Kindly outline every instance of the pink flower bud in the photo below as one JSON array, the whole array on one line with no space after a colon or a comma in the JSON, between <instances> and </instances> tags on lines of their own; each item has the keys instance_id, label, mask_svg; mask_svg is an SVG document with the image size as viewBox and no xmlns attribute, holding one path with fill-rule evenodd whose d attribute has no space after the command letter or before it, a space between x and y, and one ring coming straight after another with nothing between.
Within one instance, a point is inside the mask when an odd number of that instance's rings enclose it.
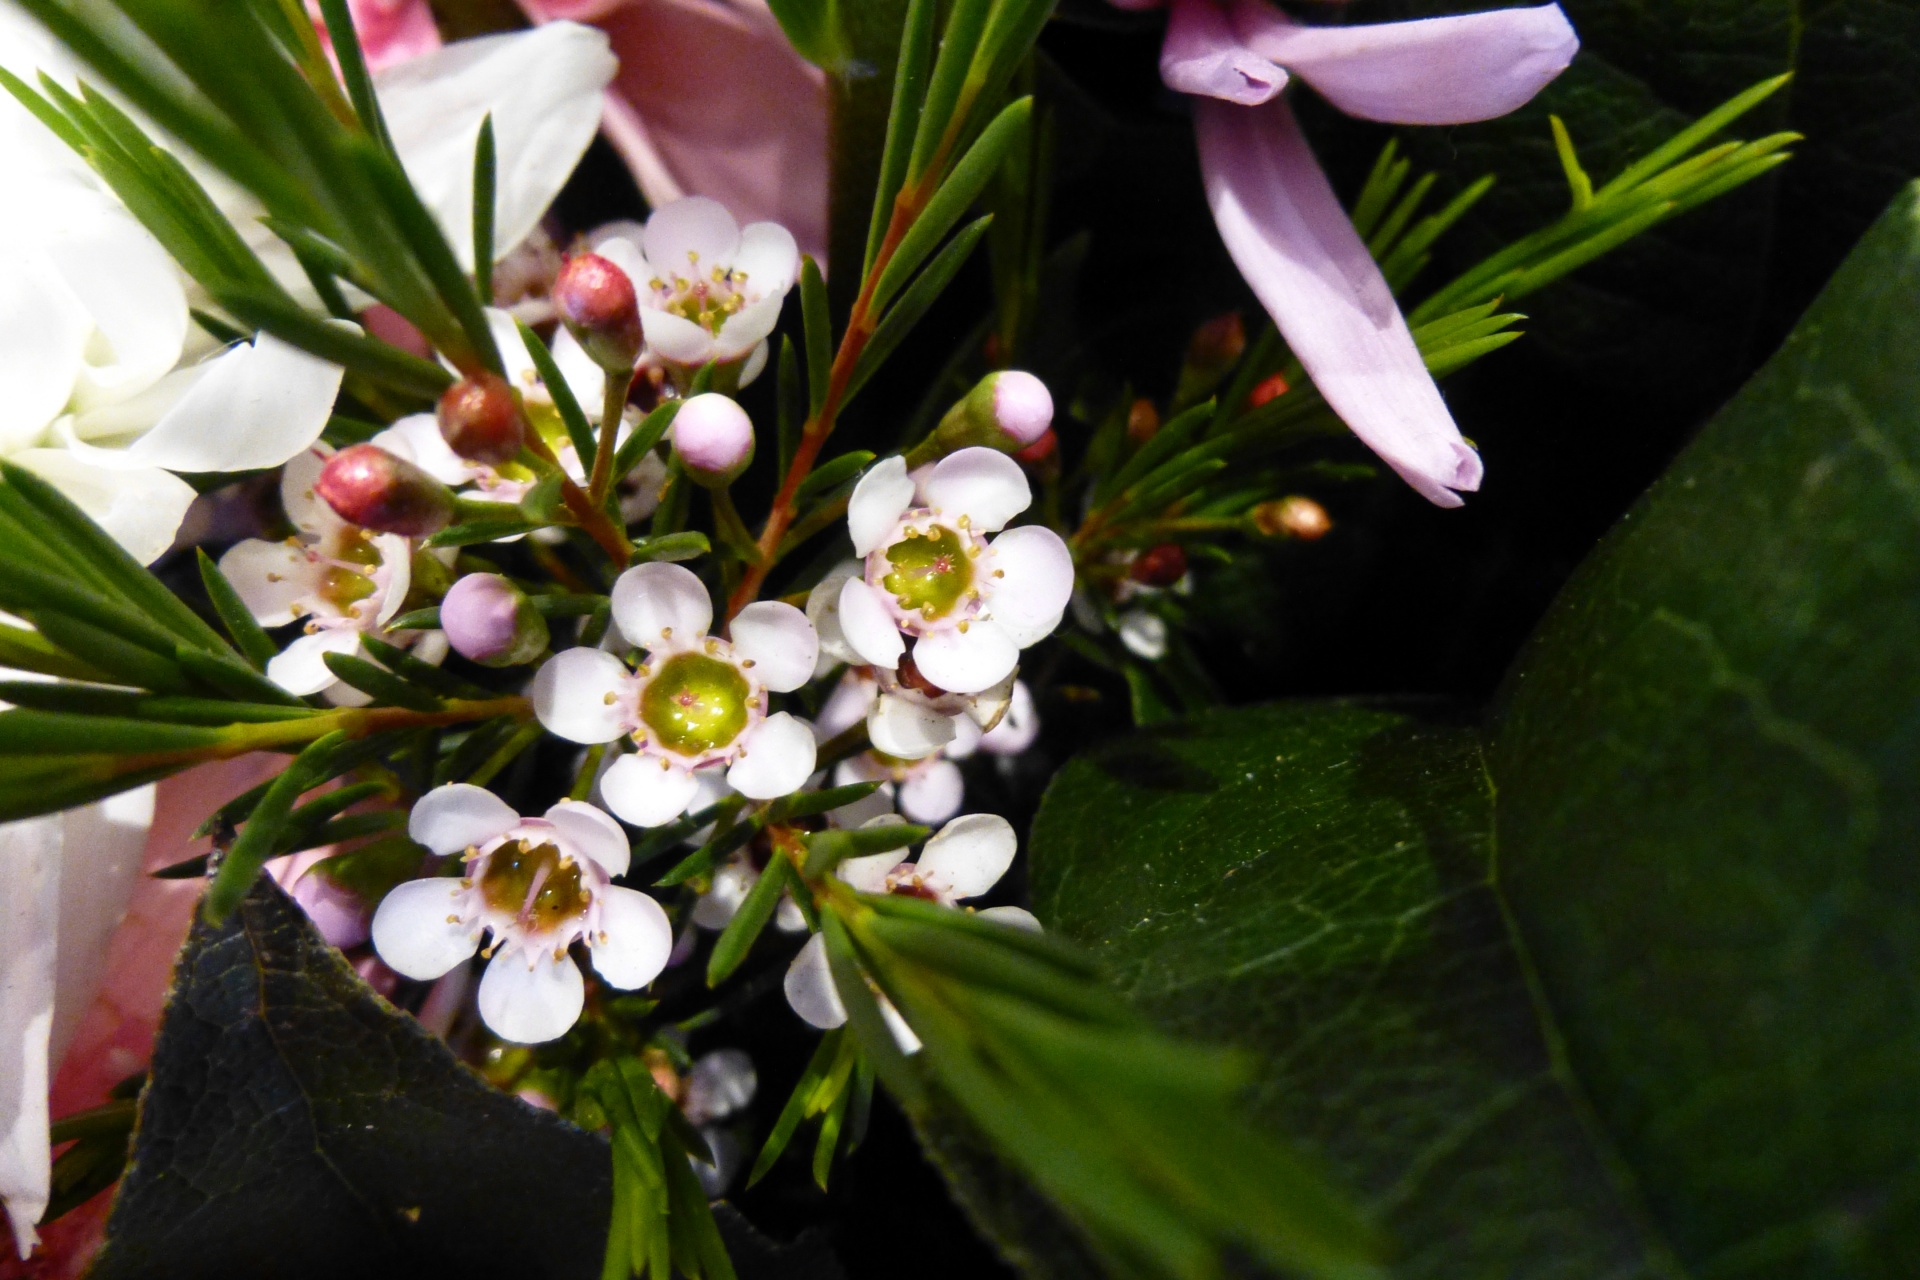
<instances>
[{"instance_id":1,"label":"pink flower bud","mask_svg":"<svg viewBox=\"0 0 1920 1280\"><path fill-rule=\"evenodd\" d=\"M753 456L755 441L753 425L745 411L732 398L716 393L705 393L686 399L675 415L670 428L673 448L696 479L730 481L744 469Z\"/></svg>"},{"instance_id":2,"label":"pink flower bud","mask_svg":"<svg viewBox=\"0 0 1920 1280\"><path fill-rule=\"evenodd\" d=\"M1042 440L1050 428L1054 409L1051 393L1042 381L1028 372L1013 370L989 374L947 412L926 445L933 451L925 462L966 447L985 446L1013 454Z\"/></svg>"},{"instance_id":3,"label":"pink flower bud","mask_svg":"<svg viewBox=\"0 0 1920 1280\"><path fill-rule=\"evenodd\" d=\"M478 573L461 577L448 591L440 607L440 623L452 648L468 659L483 665L501 667L530 662L546 650L550 637L546 621L533 607L528 598L506 578L496 574Z\"/></svg>"},{"instance_id":4,"label":"pink flower bud","mask_svg":"<svg viewBox=\"0 0 1920 1280\"><path fill-rule=\"evenodd\" d=\"M455 511L455 497L446 486L413 464L371 444L357 444L335 454L324 465L314 489L343 520L371 531L424 538L450 524Z\"/></svg>"},{"instance_id":5,"label":"pink flower bud","mask_svg":"<svg viewBox=\"0 0 1920 1280\"><path fill-rule=\"evenodd\" d=\"M438 405L437 416L441 433L449 448L460 457L494 466L517 458L525 441L526 423L518 398L508 383L497 375L486 373L456 383L444 393Z\"/></svg>"},{"instance_id":6,"label":"pink flower bud","mask_svg":"<svg viewBox=\"0 0 1920 1280\"><path fill-rule=\"evenodd\" d=\"M993 411L998 427L1019 446L1024 447L1037 442L1051 426L1054 410L1051 394L1043 382L1032 374L1015 370L993 375Z\"/></svg>"},{"instance_id":7,"label":"pink flower bud","mask_svg":"<svg viewBox=\"0 0 1920 1280\"><path fill-rule=\"evenodd\" d=\"M568 258L555 280L550 295L564 324L595 362L610 372L630 373L641 349L642 333L636 292L630 277L613 261L590 252Z\"/></svg>"}]
</instances>

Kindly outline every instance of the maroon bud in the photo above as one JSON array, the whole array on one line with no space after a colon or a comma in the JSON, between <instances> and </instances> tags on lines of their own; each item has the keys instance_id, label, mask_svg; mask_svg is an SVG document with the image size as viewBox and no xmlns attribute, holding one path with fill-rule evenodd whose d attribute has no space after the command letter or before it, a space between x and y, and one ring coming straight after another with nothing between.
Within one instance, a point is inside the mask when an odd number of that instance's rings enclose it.
<instances>
[{"instance_id":1,"label":"maroon bud","mask_svg":"<svg viewBox=\"0 0 1920 1280\"><path fill-rule=\"evenodd\" d=\"M1239 361L1248 343L1244 325L1239 312L1229 312L1206 322L1197 329L1189 343L1187 363L1202 373L1224 373Z\"/></svg>"},{"instance_id":2,"label":"maroon bud","mask_svg":"<svg viewBox=\"0 0 1920 1280\"><path fill-rule=\"evenodd\" d=\"M1280 374L1276 373L1258 383L1248 395L1247 406L1250 409L1258 408L1286 393L1290 390L1289 382Z\"/></svg>"},{"instance_id":3,"label":"maroon bud","mask_svg":"<svg viewBox=\"0 0 1920 1280\"><path fill-rule=\"evenodd\" d=\"M1012 454L1016 460L1029 465L1040 464L1056 453L1058 446L1057 434L1049 427L1036 441Z\"/></svg>"},{"instance_id":4,"label":"maroon bud","mask_svg":"<svg viewBox=\"0 0 1920 1280\"><path fill-rule=\"evenodd\" d=\"M1143 398L1134 401L1129 408L1126 427L1128 439L1136 445L1143 444L1157 434L1162 424L1159 412L1150 400Z\"/></svg>"},{"instance_id":5,"label":"maroon bud","mask_svg":"<svg viewBox=\"0 0 1920 1280\"><path fill-rule=\"evenodd\" d=\"M896 670L896 677L901 686L932 698L939 698L947 695L947 691L936 685L920 672L909 651L900 657Z\"/></svg>"},{"instance_id":6,"label":"maroon bud","mask_svg":"<svg viewBox=\"0 0 1920 1280\"><path fill-rule=\"evenodd\" d=\"M1147 586L1164 588L1171 586L1185 576L1188 568L1188 559L1183 549L1177 544L1168 543L1151 547L1141 552L1130 565L1129 574L1135 581Z\"/></svg>"},{"instance_id":7,"label":"maroon bud","mask_svg":"<svg viewBox=\"0 0 1920 1280\"><path fill-rule=\"evenodd\" d=\"M1259 504L1252 512L1255 527L1269 537L1289 537L1305 541L1316 541L1330 532L1333 526L1329 515L1321 504L1309 498L1297 495Z\"/></svg>"},{"instance_id":8,"label":"maroon bud","mask_svg":"<svg viewBox=\"0 0 1920 1280\"><path fill-rule=\"evenodd\" d=\"M642 334L635 288L629 276L617 264L597 254L583 253L567 259L555 280L550 296L567 328L595 362L610 372L629 373L641 350Z\"/></svg>"},{"instance_id":9,"label":"maroon bud","mask_svg":"<svg viewBox=\"0 0 1920 1280\"><path fill-rule=\"evenodd\" d=\"M337 453L325 463L314 489L344 521L368 530L412 537L425 537L447 526L454 516L456 499L447 487L420 468L372 444L357 444Z\"/></svg>"},{"instance_id":10,"label":"maroon bud","mask_svg":"<svg viewBox=\"0 0 1920 1280\"><path fill-rule=\"evenodd\" d=\"M443 439L455 454L469 460L496 466L517 459L526 438L526 423L518 397L506 380L492 373L483 373L457 382L444 393L438 405L437 418Z\"/></svg>"}]
</instances>

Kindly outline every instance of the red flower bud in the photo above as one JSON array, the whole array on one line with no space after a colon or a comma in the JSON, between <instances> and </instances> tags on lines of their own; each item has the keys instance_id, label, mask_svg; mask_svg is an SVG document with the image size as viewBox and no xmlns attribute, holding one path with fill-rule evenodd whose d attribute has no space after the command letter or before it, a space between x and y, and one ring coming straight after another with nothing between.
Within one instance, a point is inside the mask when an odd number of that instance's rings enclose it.
<instances>
[{"instance_id":1,"label":"red flower bud","mask_svg":"<svg viewBox=\"0 0 1920 1280\"><path fill-rule=\"evenodd\" d=\"M1282 375L1276 373L1259 382L1248 395L1247 404L1248 409L1258 408L1288 392L1291 387Z\"/></svg>"},{"instance_id":2,"label":"red flower bud","mask_svg":"<svg viewBox=\"0 0 1920 1280\"><path fill-rule=\"evenodd\" d=\"M1195 331L1189 343L1187 362L1197 370L1207 373L1223 373L1239 361L1248 344L1244 324L1239 312L1229 312L1206 322Z\"/></svg>"},{"instance_id":3,"label":"red flower bud","mask_svg":"<svg viewBox=\"0 0 1920 1280\"><path fill-rule=\"evenodd\" d=\"M519 400L506 380L489 372L456 383L443 394L436 413L442 436L455 454L472 461L495 465L516 459L525 441L526 424Z\"/></svg>"},{"instance_id":4,"label":"red flower bud","mask_svg":"<svg viewBox=\"0 0 1920 1280\"><path fill-rule=\"evenodd\" d=\"M1157 434L1162 424L1160 414L1151 400L1141 398L1134 401L1128 411L1126 430L1128 439L1136 445L1143 444Z\"/></svg>"},{"instance_id":5,"label":"red flower bud","mask_svg":"<svg viewBox=\"0 0 1920 1280\"><path fill-rule=\"evenodd\" d=\"M455 510L455 497L446 486L416 466L372 444L359 444L338 452L325 463L314 489L343 520L367 530L423 538L450 524Z\"/></svg>"},{"instance_id":6,"label":"red flower bud","mask_svg":"<svg viewBox=\"0 0 1920 1280\"><path fill-rule=\"evenodd\" d=\"M1025 464L1032 465L1043 462L1054 454L1058 447L1057 433L1050 427L1033 443L1013 453L1015 459Z\"/></svg>"},{"instance_id":7,"label":"red flower bud","mask_svg":"<svg viewBox=\"0 0 1920 1280\"><path fill-rule=\"evenodd\" d=\"M631 371L642 346L642 332L635 287L627 273L612 261L596 254L582 253L567 259L555 280L550 295L564 324L595 362L611 372L625 373Z\"/></svg>"},{"instance_id":8,"label":"red flower bud","mask_svg":"<svg viewBox=\"0 0 1920 1280\"><path fill-rule=\"evenodd\" d=\"M1151 547L1141 552L1132 563L1129 569L1130 577L1144 585L1154 587L1168 587L1179 581L1187 572L1188 560L1184 550L1177 544L1168 543Z\"/></svg>"}]
</instances>

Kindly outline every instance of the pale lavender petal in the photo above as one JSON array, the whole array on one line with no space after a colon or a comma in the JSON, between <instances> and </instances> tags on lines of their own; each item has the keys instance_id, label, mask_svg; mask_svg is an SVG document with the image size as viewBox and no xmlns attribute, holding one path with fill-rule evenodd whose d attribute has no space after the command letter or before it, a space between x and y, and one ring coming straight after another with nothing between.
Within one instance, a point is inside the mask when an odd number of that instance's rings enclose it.
<instances>
[{"instance_id":1,"label":"pale lavender petal","mask_svg":"<svg viewBox=\"0 0 1920 1280\"><path fill-rule=\"evenodd\" d=\"M1213 0L1177 0L1172 7L1160 57L1162 82L1179 93L1216 98L1248 107L1269 101L1283 89L1289 76L1281 67L1248 47L1237 34L1225 11Z\"/></svg>"},{"instance_id":2,"label":"pale lavender petal","mask_svg":"<svg viewBox=\"0 0 1920 1280\"><path fill-rule=\"evenodd\" d=\"M1195 104L1199 147L1208 196L1221 235L1234 261L1331 407L1364 442L1421 494L1439 506L1460 506L1460 491L1477 490L1483 473L1479 455L1463 440L1425 365L1392 293L1341 206L1283 98L1258 108L1237 108L1202 99Z\"/></svg>"},{"instance_id":3,"label":"pale lavender petal","mask_svg":"<svg viewBox=\"0 0 1920 1280\"><path fill-rule=\"evenodd\" d=\"M1232 22L1250 50L1288 69L1349 115L1392 123L1429 125L1466 123L1499 117L1523 105L1568 67L1580 44L1572 26L1557 4L1389 23L1310 27L1293 21L1261 0L1236 0Z\"/></svg>"}]
</instances>

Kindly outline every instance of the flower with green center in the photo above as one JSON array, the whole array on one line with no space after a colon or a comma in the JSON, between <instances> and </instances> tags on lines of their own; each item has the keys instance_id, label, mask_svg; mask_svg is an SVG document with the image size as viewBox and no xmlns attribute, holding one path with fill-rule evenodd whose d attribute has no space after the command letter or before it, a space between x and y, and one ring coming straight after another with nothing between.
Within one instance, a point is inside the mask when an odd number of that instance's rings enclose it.
<instances>
[{"instance_id":1,"label":"flower with green center","mask_svg":"<svg viewBox=\"0 0 1920 1280\"><path fill-rule=\"evenodd\" d=\"M488 934L487 967L477 994L481 1015L493 1032L512 1042L537 1043L558 1038L571 1028L584 1007L584 978L568 951L576 941L586 946L594 970L611 986L628 991L647 985L665 966L673 945L672 926L660 904L647 895L611 883L628 868L630 845L619 825L597 807L577 801L561 801L539 818L524 818L490 792L468 784L451 784L429 791L411 811L408 835L435 853L465 860L463 877L431 877L400 884L383 899L371 924L372 941L382 960L401 975L423 981L436 979L472 957Z\"/></svg>"},{"instance_id":2,"label":"flower with green center","mask_svg":"<svg viewBox=\"0 0 1920 1280\"><path fill-rule=\"evenodd\" d=\"M648 563L624 572L612 588L612 616L628 645L646 651L637 672L612 653L581 647L559 653L541 669L532 687L535 710L547 730L571 741L602 744L630 736L636 750L615 760L601 780L601 793L615 815L638 826L661 826L683 814L700 789L694 770L724 768L731 788L754 799L773 799L798 789L813 771L816 750L809 726L785 712L768 715L768 694L793 691L812 677L819 647L814 630L802 611L781 602L752 603L735 616L726 639L708 634L714 617L706 587L691 571L674 564Z\"/></svg>"}]
</instances>

